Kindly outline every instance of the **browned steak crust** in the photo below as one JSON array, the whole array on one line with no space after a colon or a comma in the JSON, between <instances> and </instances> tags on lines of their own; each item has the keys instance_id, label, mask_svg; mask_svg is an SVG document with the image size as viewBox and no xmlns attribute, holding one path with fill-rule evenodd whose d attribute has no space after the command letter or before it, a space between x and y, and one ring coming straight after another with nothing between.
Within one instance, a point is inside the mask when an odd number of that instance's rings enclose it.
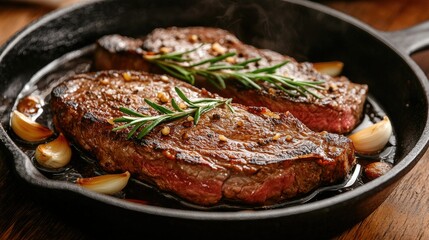
<instances>
[{"instance_id":1,"label":"browned steak crust","mask_svg":"<svg viewBox=\"0 0 429 240\"><path fill-rule=\"evenodd\" d=\"M203 87L224 97L233 98L235 102L251 106L263 106L277 112L284 112L289 111L315 132L324 130L337 133L348 133L360 122L368 89L367 85L357 84L351 82L345 77L334 78L317 72L310 63L299 63L292 58L267 49L259 49L243 43L230 33L222 29L203 27L192 27L180 28L173 27L164 29L156 29L143 39L135 39L117 35L105 36L98 41L98 46L95 56L95 64L97 69L127 69L144 70L154 72L160 72L148 64L141 56L147 52L182 51L194 49L203 43L207 44L189 55L197 62L217 55L223 52L236 52L238 57L228 60L239 62L254 58L262 57L258 63L250 65L250 68L257 68L275 65L286 60L291 61L283 67L277 70L277 74L284 75L300 80L325 81L324 90L314 90L323 98L317 98L313 96L303 97L292 97L266 83L260 83L262 90L245 89L231 82L226 89L220 90L200 80L196 83L198 87Z\"/></svg>"},{"instance_id":2,"label":"browned steak crust","mask_svg":"<svg viewBox=\"0 0 429 240\"><path fill-rule=\"evenodd\" d=\"M170 108L170 103L163 103L157 94L160 92L181 102L174 90L174 86L181 88L189 98L204 97L217 97L212 94L175 79L141 72L130 72L131 78L124 79L122 71L108 71L76 75L53 90L51 104L55 126L76 144L94 155L103 169L110 172L130 171L135 178L155 184L159 189L170 192L193 203L204 205L213 205L222 200L258 205L273 204L310 191L319 186L339 181L345 177L355 162L353 145L346 137L325 132L317 133L310 130L292 115L287 112L276 114L263 107L249 107L233 103L234 114L226 107L220 107L202 115L198 124L194 126L186 119L181 119L158 126L141 140L134 138L127 141L126 137L129 130L114 132L111 119L124 115L118 109L119 105L138 110L144 114L153 115L158 114L143 101L146 98ZM171 131L168 135L163 135L159 130L168 125ZM219 135L224 135L228 140L223 142Z\"/></svg>"}]
</instances>

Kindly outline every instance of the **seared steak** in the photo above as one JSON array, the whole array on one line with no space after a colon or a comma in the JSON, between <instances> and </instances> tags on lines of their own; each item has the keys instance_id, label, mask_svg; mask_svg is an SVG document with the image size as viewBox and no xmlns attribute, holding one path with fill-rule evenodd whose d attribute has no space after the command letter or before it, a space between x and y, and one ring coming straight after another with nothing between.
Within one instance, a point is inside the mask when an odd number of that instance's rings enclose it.
<instances>
[{"instance_id":1,"label":"seared steak","mask_svg":"<svg viewBox=\"0 0 429 240\"><path fill-rule=\"evenodd\" d=\"M279 202L310 191L322 185L333 183L344 179L355 163L354 150L351 141L340 135L324 132L317 133L310 130L290 113L274 113L263 107L251 107L238 104L232 104L235 114L224 105L201 115L200 123L193 125L187 117L157 126L140 141L136 138L126 139L130 129L119 131L111 131L114 127L111 120L124 115L117 107L122 106L133 109L147 115L155 115L159 114L145 103L144 97L173 110L170 102L165 101L165 97L182 102L174 90L174 86L178 87L190 98L207 98L220 97L173 78L141 72L104 71L100 72L76 75L54 89L50 101L55 126L77 145L83 148L98 159L100 165L106 172L117 172L130 171L133 177L155 185L160 189L174 194L190 202L203 205L213 205L223 201L230 201L242 204L265 205ZM171 131L165 136L161 131L166 125Z\"/></svg>"},{"instance_id":2,"label":"seared steak","mask_svg":"<svg viewBox=\"0 0 429 240\"><path fill-rule=\"evenodd\" d=\"M349 133L360 121L368 89L366 85L352 83L345 76L335 78L322 74L314 69L311 63L299 63L292 58L270 50L256 48L243 43L230 33L222 29L202 27L195 27L179 28L173 27L164 29L156 29L147 36L141 39L135 39L117 35L109 35L98 40L98 48L95 55L95 65L97 69L125 69L144 70L154 72L161 72L145 61L142 55L153 52L157 53L174 51L179 52L196 48L202 44L207 44L189 55L196 62L227 52L236 52L238 56L225 60L229 63L238 62L260 57L260 61L249 65L250 69L272 66L287 60L291 62L275 71L280 75L285 75L294 79L316 81L325 81L324 90L312 90L324 97L318 98L311 96L291 97L281 90L276 89L270 83L258 83L263 90L247 89L231 80L226 89L219 89L201 80L197 81L196 85L217 93L223 97L234 98L235 102L251 106L264 106L275 112L290 112L315 132L324 130L337 133Z\"/></svg>"}]
</instances>

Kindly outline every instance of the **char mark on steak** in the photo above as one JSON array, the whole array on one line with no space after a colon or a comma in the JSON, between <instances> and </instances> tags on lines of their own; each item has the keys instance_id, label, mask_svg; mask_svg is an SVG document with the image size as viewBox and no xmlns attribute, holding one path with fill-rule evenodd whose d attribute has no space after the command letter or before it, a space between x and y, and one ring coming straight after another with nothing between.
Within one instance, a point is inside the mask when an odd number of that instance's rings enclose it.
<instances>
[{"instance_id":1,"label":"char mark on steak","mask_svg":"<svg viewBox=\"0 0 429 240\"><path fill-rule=\"evenodd\" d=\"M138 39L117 35L109 35L101 38L97 43L97 49L95 55L95 65L97 70L121 69L142 70L157 73L162 72L144 60L142 56L149 53L178 52L193 49L205 44L189 56L197 62L228 52L236 52L236 57L225 59L226 63L242 62L254 58L262 58L258 62L249 65L250 69L272 66L285 61L290 62L277 70L276 74L284 75L294 79L316 81L325 81L323 90L311 89L323 97L318 98L311 95L307 96L293 97L265 82L258 83L262 89L260 90L244 88L233 81L228 82L226 89L219 89L200 79L196 83L196 87L203 87L226 98L233 98L235 102L250 106L262 106L276 112L284 112L288 111L298 118L311 129L315 131L327 131L337 133L348 133L359 124L362 117L363 108L368 90L367 85L353 83L343 76L334 78L320 73L314 69L311 63L299 63L291 57L266 49L259 49L243 43L230 33L222 29L203 27L187 27L183 28L172 27L156 29L144 38Z\"/></svg>"},{"instance_id":2,"label":"char mark on steak","mask_svg":"<svg viewBox=\"0 0 429 240\"><path fill-rule=\"evenodd\" d=\"M159 114L147 105L144 98L172 109L171 103L159 98L159 92L165 98L174 98L180 105L181 101L174 89L176 85L190 98L221 98L205 90L201 90L182 81L169 77L141 72L127 71L104 71L100 72L75 75L54 89L50 101L55 127L76 144L94 156L104 170L111 173L129 171L134 178L153 184L161 190L171 193L190 202L206 206L212 206L224 201L261 206L278 203L299 195L307 193L320 186L343 180L355 163L354 150L351 141L343 136L325 132L314 132L309 129L290 113L275 113L263 107L251 107L233 103L234 114L226 107L219 107L201 115L198 125L189 124L188 118L180 119L157 126L141 140L134 138L126 139L130 129L119 131L111 131L115 127L110 120L124 115L117 107L121 106L133 109L147 115ZM165 135L160 132L167 125L170 129L169 134Z\"/></svg>"}]
</instances>

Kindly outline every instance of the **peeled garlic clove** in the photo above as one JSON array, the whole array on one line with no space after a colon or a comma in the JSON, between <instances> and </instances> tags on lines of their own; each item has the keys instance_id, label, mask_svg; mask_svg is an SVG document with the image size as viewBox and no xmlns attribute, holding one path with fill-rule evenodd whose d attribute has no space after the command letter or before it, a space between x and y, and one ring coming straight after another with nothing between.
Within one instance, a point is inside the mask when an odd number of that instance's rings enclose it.
<instances>
[{"instance_id":1,"label":"peeled garlic clove","mask_svg":"<svg viewBox=\"0 0 429 240\"><path fill-rule=\"evenodd\" d=\"M54 132L48 128L32 120L23 114L18 111L14 110L11 117L11 127L14 132L22 139L31 142L36 142L44 140L53 135Z\"/></svg>"},{"instance_id":2,"label":"peeled garlic clove","mask_svg":"<svg viewBox=\"0 0 429 240\"><path fill-rule=\"evenodd\" d=\"M367 154L371 154L376 153L382 150L389 140L392 133L392 126L389 119L386 115L383 120L348 136L349 139L351 139L354 145L355 149L358 153Z\"/></svg>"},{"instance_id":3,"label":"peeled garlic clove","mask_svg":"<svg viewBox=\"0 0 429 240\"><path fill-rule=\"evenodd\" d=\"M331 75L329 76L335 77L340 75L342 71L344 65L343 62L337 61L332 61L328 62L323 62L313 63L313 67L320 72L324 74Z\"/></svg>"},{"instance_id":4,"label":"peeled garlic clove","mask_svg":"<svg viewBox=\"0 0 429 240\"><path fill-rule=\"evenodd\" d=\"M70 145L66 138L61 134L54 140L45 144L40 144L36 149L35 154L35 158L40 165L47 168L54 168L54 169L63 167L67 165L71 160L72 152Z\"/></svg>"},{"instance_id":5,"label":"peeled garlic clove","mask_svg":"<svg viewBox=\"0 0 429 240\"><path fill-rule=\"evenodd\" d=\"M131 174L127 171L120 174L108 174L94 177L86 178L78 178L76 183L81 186L93 191L100 193L107 194L114 194L122 190L127 184Z\"/></svg>"}]
</instances>

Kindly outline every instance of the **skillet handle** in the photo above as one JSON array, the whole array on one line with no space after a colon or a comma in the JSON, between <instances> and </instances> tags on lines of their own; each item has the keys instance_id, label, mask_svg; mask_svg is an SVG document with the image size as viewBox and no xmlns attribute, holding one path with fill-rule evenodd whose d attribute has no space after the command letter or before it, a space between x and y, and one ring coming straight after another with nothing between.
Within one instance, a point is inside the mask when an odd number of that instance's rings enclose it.
<instances>
[{"instance_id":1,"label":"skillet handle","mask_svg":"<svg viewBox=\"0 0 429 240\"><path fill-rule=\"evenodd\" d=\"M404 53L409 55L416 51L429 46L429 21L427 21L412 27L403 30L391 32L381 32L395 47L399 49Z\"/></svg>"}]
</instances>

